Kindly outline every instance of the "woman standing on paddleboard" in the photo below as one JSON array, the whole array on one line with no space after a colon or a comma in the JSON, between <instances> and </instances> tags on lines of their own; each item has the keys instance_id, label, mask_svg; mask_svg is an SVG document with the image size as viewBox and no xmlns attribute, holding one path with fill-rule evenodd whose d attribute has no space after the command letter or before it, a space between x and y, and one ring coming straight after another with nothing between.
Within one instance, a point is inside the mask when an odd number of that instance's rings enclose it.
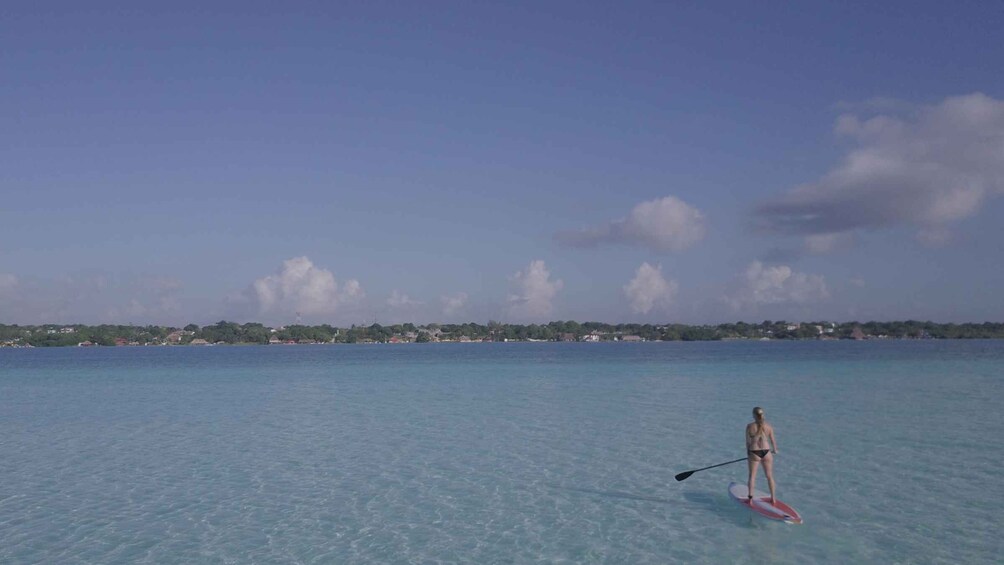
<instances>
[{"instance_id":1,"label":"woman standing on paddleboard","mask_svg":"<svg viewBox=\"0 0 1004 565\"><path fill-rule=\"evenodd\" d=\"M772 426L764 420L764 410L760 407L755 407L753 411L754 421L748 424L746 428L745 438L748 457L749 476L748 481L748 498L752 501L757 469L762 463L768 483L771 500L771 504L776 504L775 491L775 484L773 476L773 456L770 452L777 453L777 446Z\"/></svg>"}]
</instances>

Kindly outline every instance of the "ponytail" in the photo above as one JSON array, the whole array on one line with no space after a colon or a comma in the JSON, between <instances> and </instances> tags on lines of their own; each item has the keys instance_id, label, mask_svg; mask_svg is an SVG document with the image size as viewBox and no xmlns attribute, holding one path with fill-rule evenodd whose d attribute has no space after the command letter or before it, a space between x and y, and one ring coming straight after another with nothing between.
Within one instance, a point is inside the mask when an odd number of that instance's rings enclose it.
<instances>
[{"instance_id":1,"label":"ponytail","mask_svg":"<svg viewBox=\"0 0 1004 565\"><path fill-rule=\"evenodd\" d=\"M753 437L761 435L763 431L764 419L764 410L758 406L753 409L753 414L755 419L756 427L756 432Z\"/></svg>"}]
</instances>

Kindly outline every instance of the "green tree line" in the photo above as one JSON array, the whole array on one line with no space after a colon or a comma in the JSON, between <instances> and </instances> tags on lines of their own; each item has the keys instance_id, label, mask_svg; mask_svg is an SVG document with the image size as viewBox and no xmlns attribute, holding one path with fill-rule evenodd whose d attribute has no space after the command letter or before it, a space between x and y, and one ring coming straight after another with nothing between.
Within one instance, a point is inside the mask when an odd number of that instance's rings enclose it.
<instances>
[{"instance_id":1,"label":"green tree line","mask_svg":"<svg viewBox=\"0 0 1004 565\"><path fill-rule=\"evenodd\" d=\"M799 339L881 337L897 339L907 338L930 339L1004 339L1004 323L937 323L929 321L853 322L839 323L824 321L794 324L783 321L766 320L759 323L736 322L713 325L658 324L612 324L597 322L553 321L546 324L510 324L502 322L416 325L411 323L388 325L375 324L340 328L330 325L293 325L274 329L257 322L239 323L227 321L205 326L190 324L182 328L165 326L87 325L0 325L0 344L15 345L29 344L36 347L73 346L86 342L107 346L125 343L146 345L179 342L184 345L198 339L211 343L240 344L266 344L273 340L284 342L352 343L387 342L395 338L419 342L446 340L507 341L543 340L548 341L582 340L589 335L603 341L618 340L630 336L652 341L706 341L726 339Z\"/></svg>"}]
</instances>

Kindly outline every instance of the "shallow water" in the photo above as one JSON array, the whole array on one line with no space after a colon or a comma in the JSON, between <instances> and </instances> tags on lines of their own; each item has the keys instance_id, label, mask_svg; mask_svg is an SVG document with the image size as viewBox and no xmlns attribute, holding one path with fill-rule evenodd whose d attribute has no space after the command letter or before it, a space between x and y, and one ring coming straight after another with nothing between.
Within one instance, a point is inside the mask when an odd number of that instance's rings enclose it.
<instances>
[{"instance_id":1,"label":"shallow water","mask_svg":"<svg viewBox=\"0 0 1004 565\"><path fill-rule=\"evenodd\" d=\"M1004 341L913 341L909 342L761 342L593 344L457 344L342 346L166 348L90 348L0 350L0 563L550 563L785 562L988 563L1000 560L1003 494L995 479L1003 456ZM697 473L682 483L672 479L676 473L744 456L743 431L754 405L764 406L782 448L775 463L780 497L803 513L805 525L791 526L756 518L727 498L727 484L746 477L743 463Z\"/></svg>"}]
</instances>

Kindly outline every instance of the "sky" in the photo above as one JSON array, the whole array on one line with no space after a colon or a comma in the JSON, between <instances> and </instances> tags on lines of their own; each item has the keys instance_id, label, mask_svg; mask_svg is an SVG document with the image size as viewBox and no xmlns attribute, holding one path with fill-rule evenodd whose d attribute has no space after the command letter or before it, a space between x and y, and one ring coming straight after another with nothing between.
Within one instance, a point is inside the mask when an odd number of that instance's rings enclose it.
<instances>
[{"instance_id":1,"label":"sky","mask_svg":"<svg viewBox=\"0 0 1004 565\"><path fill-rule=\"evenodd\" d=\"M989 2L778 3L720 2L241 2L159 4L54 2L4 5L0 19L0 323L210 324L220 320L318 324L589 321L704 324L744 320L923 320L971 322L1004 321L1004 41L1004 10Z\"/></svg>"}]
</instances>

